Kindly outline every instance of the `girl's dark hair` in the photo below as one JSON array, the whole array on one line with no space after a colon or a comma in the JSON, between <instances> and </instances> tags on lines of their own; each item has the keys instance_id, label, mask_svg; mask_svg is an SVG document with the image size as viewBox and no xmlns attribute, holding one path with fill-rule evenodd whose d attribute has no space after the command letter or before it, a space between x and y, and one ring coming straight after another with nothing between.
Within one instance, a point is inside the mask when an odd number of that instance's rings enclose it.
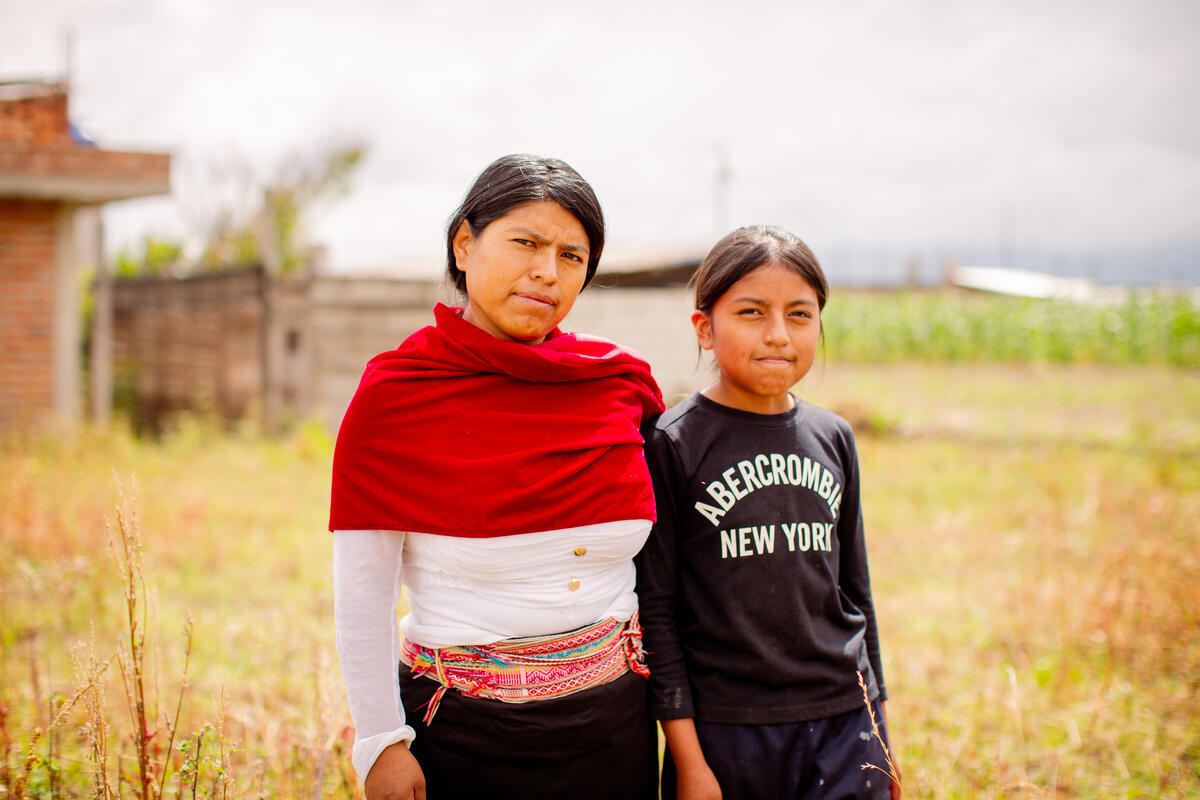
<instances>
[{"instance_id":1,"label":"girl's dark hair","mask_svg":"<svg viewBox=\"0 0 1200 800\"><path fill-rule=\"evenodd\" d=\"M740 228L725 236L713 246L689 282L695 288L695 308L703 313L710 314L714 305L736 282L755 269L769 263L778 263L801 276L812 288L817 296L819 308L823 310L828 294L828 284L823 271L814 255L804 242L792 233L776 226L754 225Z\"/></svg>"},{"instance_id":2,"label":"girl's dark hair","mask_svg":"<svg viewBox=\"0 0 1200 800\"><path fill-rule=\"evenodd\" d=\"M447 232L447 275L460 292L466 293L465 274L458 269L453 250L454 238L461 224L465 222L473 236L477 236L492 222L502 217L515 207L530 202L552 200L568 211L580 222L588 237L589 254L585 286L593 279L604 246L605 228L601 207L592 187L569 165L562 160L525 154L510 154L497 159L479 174L449 222Z\"/></svg>"}]
</instances>

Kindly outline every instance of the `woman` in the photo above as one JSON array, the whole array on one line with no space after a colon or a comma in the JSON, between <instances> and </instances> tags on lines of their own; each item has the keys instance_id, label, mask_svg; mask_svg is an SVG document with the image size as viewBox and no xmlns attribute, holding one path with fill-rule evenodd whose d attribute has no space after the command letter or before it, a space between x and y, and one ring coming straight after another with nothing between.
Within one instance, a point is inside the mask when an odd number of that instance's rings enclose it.
<instances>
[{"instance_id":1,"label":"woman","mask_svg":"<svg viewBox=\"0 0 1200 800\"><path fill-rule=\"evenodd\" d=\"M419 330L396 350L372 358L342 423L334 460L330 529L334 532L335 611L338 648L356 734L353 758L369 799L437 797L656 797L657 741L647 712L632 559L649 533L655 506L638 430L644 418L662 410L661 396L643 359L609 342L557 330L594 272L604 244L603 216L593 190L569 165L554 159L514 154L499 159L480 174L447 228L447 273L466 298L464 309L435 307L436 325ZM405 585L410 611L397 629L395 608Z\"/></svg>"}]
</instances>

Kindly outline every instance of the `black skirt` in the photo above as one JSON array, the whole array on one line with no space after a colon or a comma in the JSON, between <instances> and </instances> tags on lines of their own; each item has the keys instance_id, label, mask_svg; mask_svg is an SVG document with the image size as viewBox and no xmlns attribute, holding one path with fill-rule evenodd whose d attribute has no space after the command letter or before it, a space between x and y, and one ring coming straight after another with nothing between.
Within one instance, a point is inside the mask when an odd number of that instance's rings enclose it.
<instances>
[{"instance_id":1,"label":"black skirt","mask_svg":"<svg viewBox=\"0 0 1200 800\"><path fill-rule=\"evenodd\" d=\"M422 722L425 708L439 685L429 677L413 678L408 667L400 664L400 687L408 723L417 731L410 748L425 773L428 800L480 797L495 798L540 798L657 800L658 794L658 754L656 728L648 713L646 679L631 671L612 682L557 699L517 704L467 696L455 690L447 690L429 727Z\"/></svg>"}]
</instances>

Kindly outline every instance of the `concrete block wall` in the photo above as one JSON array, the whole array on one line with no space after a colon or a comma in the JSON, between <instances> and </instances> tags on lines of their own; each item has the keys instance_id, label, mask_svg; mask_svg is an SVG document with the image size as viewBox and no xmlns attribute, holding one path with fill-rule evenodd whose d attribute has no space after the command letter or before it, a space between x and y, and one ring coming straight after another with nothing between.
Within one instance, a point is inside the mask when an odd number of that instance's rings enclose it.
<instances>
[{"instance_id":1,"label":"concrete block wall","mask_svg":"<svg viewBox=\"0 0 1200 800\"><path fill-rule=\"evenodd\" d=\"M135 392L134 415L138 424L154 430L173 413L190 410L215 412L228 419L240 418L263 404L263 276L259 270L213 273L186 280L153 280L116 282L113 287L114 321L113 355L114 371L118 384Z\"/></svg>"},{"instance_id":2,"label":"concrete block wall","mask_svg":"<svg viewBox=\"0 0 1200 800\"><path fill-rule=\"evenodd\" d=\"M437 301L454 303L452 294L441 283L383 279L322 277L313 281L310 294L310 310L314 388L314 406L329 429L336 431L361 377L366 362L376 354L396 348L414 331L434 321L432 310Z\"/></svg>"},{"instance_id":3,"label":"concrete block wall","mask_svg":"<svg viewBox=\"0 0 1200 800\"><path fill-rule=\"evenodd\" d=\"M439 301L458 306L463 301L441 282L426 283L360 278L321 278L314 281L310 295L313 350L314 406L330 429L335 430L356 387L366 361L379 352L395 348L417 328L433 323L432 306ZM692 293L683 287L641 289L588 287L562 325L564 330L601 336L637 350L646 358L670 405L711 381L710 358L698 363L695 336L691 325Z\"/></svg>"},{"instance_id":4,"label":"concrete block wall","mask_svg":"<svg viewBox=\"0 0 1200 800\"><path fill-rule=\"evenodd\" d=\"M138 284L116 284L114 357L118 376L133 367L138 398L151 414L208 407L231 419L244 415L273 391L283 416L316 414L331 430L336 430L367 362L373 355L396 348L412 332L433 322L432 308L439 300L455 306L463 302L442 282L323 276L305 280L272 282L270 323L263 313L264 295L256 273L219 274L182 281L149 281ZM563 325L564 330L603 336L639 351L648 361L670 405L711 380L706 360L699 366L691 321L691 292L682 288L592 288L585 291ZM278 334L278 366L264 373L262 347L266 327Z\"/></svg>"},{"instance_id":5,"label":"concrete block wall","mask_svg":"<svg viewBox=\"0 0 1200 800\"><path fill-rule=\"evenodd\" d=\"M693 309L693 291L683 287L639 288L609 288L594 286L584 290L562 327L566 330L602 336L638 351L648 362L669 406L711 382L714 375L710 369L711 355L699 360L694 330L690 320Z\"/></svg>"}]
</instances>

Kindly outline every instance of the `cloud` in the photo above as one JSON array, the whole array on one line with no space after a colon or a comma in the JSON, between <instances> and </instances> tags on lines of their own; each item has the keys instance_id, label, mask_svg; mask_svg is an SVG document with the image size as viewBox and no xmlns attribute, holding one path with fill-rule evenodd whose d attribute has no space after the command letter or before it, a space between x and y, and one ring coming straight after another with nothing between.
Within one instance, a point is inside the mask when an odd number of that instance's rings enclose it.
<instances>
[{"instance_id":1,"label":"cloud","mask_svg":"<svg viewBox=\"0 0 1200 800\"><path fill-rule=\"evenodd\" d=\"M201 163L240 154L265 174L285 155L336 137L366 139L372 149L353 195L314 221L338 268L440 261L441 226L473 176L494 156L518 150L565 157L593 182L605 206L613 246L706 248L724 224L772 220L818 240L862 247L991 247L1006 237L1041 248L1152 247L1192 240L1200 253L1200 111L1194 101L1200 69L1200 7L1191 2L919 3L723 3L393 2L358 0L343 3L153 0L106 2L0 0L3 15L14 14L24 35L0 32L0 72L53 71L59 29L69 23L77 33L75 112L87 118L103 143L171 149L182 162ZM138 216L160 225L166 214L132 203L106 212L125 235L136 236ZM723 159L730 172L724 196L717 177Z\"/></svg>"}]
</instances>

